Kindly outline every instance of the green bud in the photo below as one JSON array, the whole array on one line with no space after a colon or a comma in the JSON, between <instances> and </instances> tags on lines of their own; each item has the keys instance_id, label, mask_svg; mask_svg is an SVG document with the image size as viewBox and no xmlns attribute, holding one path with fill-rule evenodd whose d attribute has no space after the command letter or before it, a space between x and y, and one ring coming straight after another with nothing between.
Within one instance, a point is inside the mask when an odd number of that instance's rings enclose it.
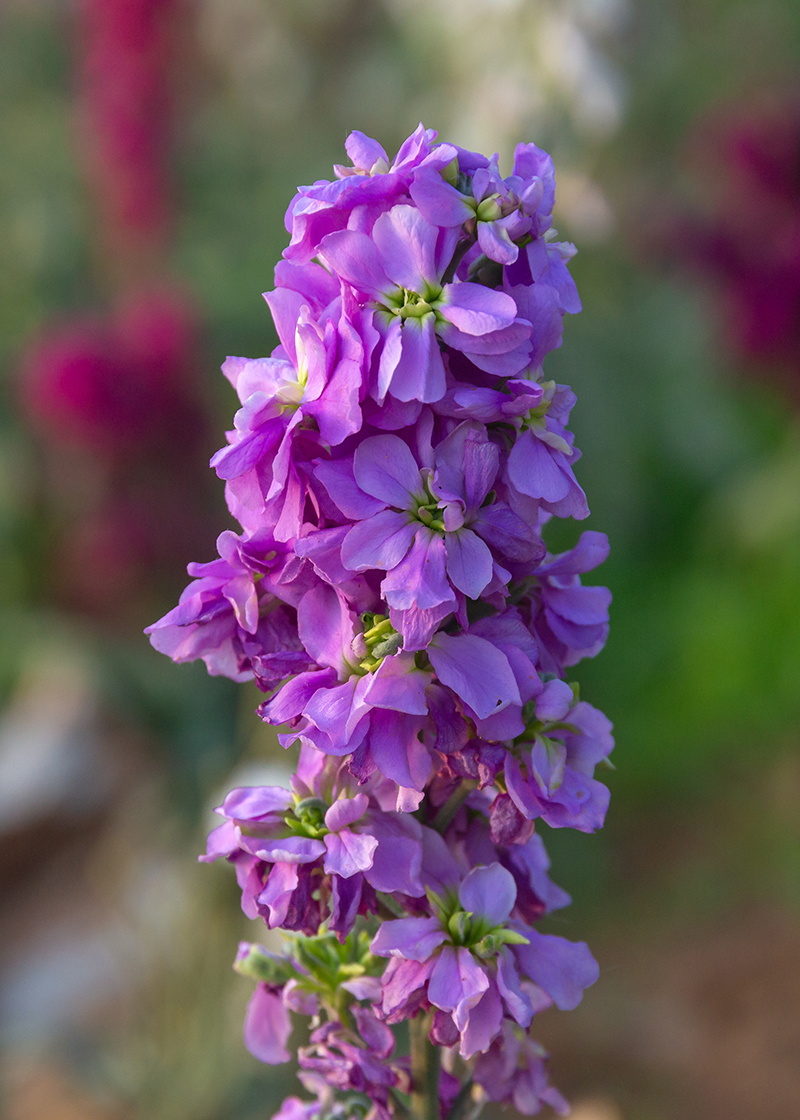
<instances>
[{"instance_id":1,"label":"green bud","mask_svg":"<svg viewBox=\"0 0 800 1120\"><path fill-rule=\"evenodd\" d=\"M381 658L395 654L403 646L403 637L400 633L394 632L373 647L372 652L373 656L377 658Z\"/></svg>"},{"instance_id":2,"label":"green bud","mask_svg":"<svg viewBox=\"0 0 800 1120\"><path fill-rule=\"evenodd\" d=\"M447 926L453 941L460 944L467 944L469 940L471 913L460 910L452 914L448 920Z\"/></svg>"},{"instance_id":3,"label":"green bud","mask_svg":"<svg viewBox=\"0 0 800 1120\"><path fill-rule=\"evenodd\" d=\"M498 196L494 195L480 202L475 213L479 221L489 222L494 221L502 216L502 210L497 198Z\"/></svg>"},{"instance_id":4,"label":"green bud","mask_svg":"<svg viewBox=\"0 0 800 1120\"><path fill-rule=\"evenodd\" d=\"M457 157L442 169L441 174L444 180L454 186L456 185L458 178L459 171L458 168L458 160Z\"/></svg>"},{"instance_id":5,"label":"green bud","mask_svg":"<svg viewBox=\"0 0 800 1120\"><path fill-rule=\"evenodd\" d=\"M240 952L235 961L233 967L236 972L251 979L274 986L283 986L295 973L293 963L288 959L270 953L262 946L258 944L250 944L240 948Z\"/></svg>"}]
</instances>

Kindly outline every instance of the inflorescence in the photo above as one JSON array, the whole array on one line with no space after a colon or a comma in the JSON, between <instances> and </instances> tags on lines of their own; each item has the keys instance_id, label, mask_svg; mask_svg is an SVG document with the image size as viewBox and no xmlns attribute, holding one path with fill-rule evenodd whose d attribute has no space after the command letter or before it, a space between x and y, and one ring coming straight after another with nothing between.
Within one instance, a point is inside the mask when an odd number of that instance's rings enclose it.
<instances>
[{"instance_id":1,"label":"inflorescence","mask_svg":"<svg viewBox=\"0 0 800 1120\"><path fill-rule=\"evenodd\" d=\"M606 640L610 593L580 581L608 555L606 536L587 530L567 553L549 555L542 532L551 517L584 519L590 511L572 468L580 455L566 426L575 395L543 376L543 359L561 343L563 316L582 306L567 266L575 250L552 229L555 182L551 157L531 143L517 146L512 174L503 179L493 159L442 142L420 125L391 162L377 142L355 131L345 145L352 164L297 192L285 219L291 237L266 298L281 343L268 358L229 357L222 368L242 401L226 446L211 459L242 532L221 533L218 560L188 566L192 579L177 607L147 630L154 646L179 662L203 659L210 673L254 681L266 696L257 713L300 753L290 789L251 786L227 794L203 860L225 858L235 866L246 914L288 934L283 956L243 943L235 968L258 982L246 1016L245 1043L262 1062L287 1062L292 1013L312 1017L310 1043L299 1051L300 1079L315 1099L284 1101L279 1120L471 1116L486 1098L534 1115L546 1104L565 1115L567 1102L548 1082L545 1051L528 1035L533 1016L546 1007L574 1008L599 972L587 945L537 931L537 920L570 900L548 877L549 860L534 821L591 832L603 825L609 794L593 774L613 748L610 723L566 678L572 665L599 652ZM392 1025L411 1020L412 1057L398 1057Z\"/></svg>"}]
</instances>

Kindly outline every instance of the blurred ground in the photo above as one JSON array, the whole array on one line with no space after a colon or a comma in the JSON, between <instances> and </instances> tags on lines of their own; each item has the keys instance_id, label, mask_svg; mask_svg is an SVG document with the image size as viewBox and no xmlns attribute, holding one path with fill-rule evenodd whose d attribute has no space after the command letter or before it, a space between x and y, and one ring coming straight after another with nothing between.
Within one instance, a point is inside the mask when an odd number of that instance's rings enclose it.
<instances>
[{"instance_id":1,"label":"blurred ground","mask_svg":"<svg viewBox=\"0 0 800 1120\"><path fill-rule=\"evenodd\" d=\"M517 140L535 139L557 159L560 230L580 245L573 269L585 304L547 368L578 393L575 423L594 529L609 532L613 553L600 579L615 592L609 648L578 671L583 694L615 720L617 741L608 827L597 837L547 833L555 877L575 899L551 929L591 943L603 973L577 1012L543 1014L537 1036L552 1051L554 1082L575 1101L574 1120L749 1120L800 1115L800 484L800 335L800 128L797 109L800 9L790 0L406 0L129 2L10 0L0 8L0 365L0 1038L0 1114L22 1120L262 1120L293 1087L292 1070L262 1068L241 1047L241 1017L249 986L229 966L245 929L226 868L196 866L212 803L239 776L286 764L278 746L253 717L257 696L153 654L140 631L176 601L187 560L206 560L227 520L205 461L228 425L233 401L217 369L225 353L266 354L273 344L261 295L286 239L281 217L296 184L327 175L352 127L395 147L421 119L463 145L510 154ZM135 399L108 386L137 385Z\"/></svg>"}]
</instances>

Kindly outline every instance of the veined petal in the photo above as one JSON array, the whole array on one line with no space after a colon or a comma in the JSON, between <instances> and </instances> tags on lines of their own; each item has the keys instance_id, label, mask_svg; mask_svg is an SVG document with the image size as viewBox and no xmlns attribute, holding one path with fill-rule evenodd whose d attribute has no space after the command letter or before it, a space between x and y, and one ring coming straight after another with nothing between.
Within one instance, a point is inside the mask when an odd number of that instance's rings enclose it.
<instances>
[{"instance_id":1,"label":"veined petal","mask_svg":"<svg viewBox=\"0 0 800 1120\"><path fill-rule=\"evenodd\" d=\"M357 873L366 871L371 867L374 853L378 845L377 839L371 836L353 833L349 828L345 828L336 833L328 833L324 839L324 845L327 850L323 866L326 873L338 875L348 879Z\"/></svg>"},{"instance_id":2,"label":"veined petal","mask_svg":"<svg viewBox=\"0 0 800 1120\"><path fill-rule=\"evenodd\" d=\"M507 294L487 288L483 285L466 282L459 282L445 285L441 299L437 305L440 312L456 329L468 335L483 335L506 328L513 323L517 315L516 302Z\"/></svg>"},{"instance_id":3,"label":"veined petal","mask_svg":"<svg viewBox=\"0 0 800 1120\"><path fill-rule=\"evenodd\" d=\"M489 641L470 634L453 637L441 632L434 637L428 651L428 655L441 682L449 687L481 718L485 718L512 703L520 705L521 699L516 681L507 657Z\"/></svg>"},{"instance_id":4,"label":"veined petal","mask_svg":"<svg viewBox=\"0 0 800 1120\"><path fill-rule=\"evenodd\" d=\"M369 799L365 793L358 793L352 798L339 798L330 806L325 815L325 825L331 832L335 832L354 823L362 817L367 808Z\"/></svg>"},{"instance_id":5,"label":"veined petal","mask_svg":"<svg viewBox=\"0 0 800 1120\"><path fill-rule=\"evenodd\" d=\"M558 936L541 934L534 930L525 929L525 936L529 938L529 945L514 945L513 951L522 972L543 989L561 1010L572 1010L580 1003L584 989L595 983L599 975L599 968L586 943L574 943Z\"/></svg>"},{"instance_id":6,"label":"veined petal","mask_svg":"<svg viewBox=\"0 0 800 1120\"><path fill-rule=\"evenodd\" d=\"M493 562L491 553L484 541L469 529L462 529L457 532L445 533L445 542L447 557L446 566L447 574L452 584L471 599L477 599L492 579L493 571Z\"/></svg>"},{"instance_id":7,"label":"veined petal","mask_svg":"<svg viewBox=\"0 0 800 1120\"><path fill-rule=\"evenodd\" d=\"M407 918L383 922L370 947L372 953L381 956L402 957L406 959L422 962L426 961L447 938L447 934L443 929L438 917L427 918Z\"/></svg>"},{"instance_id":8,"label":"veined petal","mask_svg":"<svg viewBox=\"0 0 800 1120\"><path fill-rule=\"evenodd\" d=\"M420 318L409 318L404 321L400 335L401 347L399 358L387 387L393 396L403 402L415 400L425 403L435 402L443 398L446 388L446 378L443 361L436 335L434 314L429 313Z\"/></svg>"},{"instance_id":9,"label":"veined petal","mask_svg":"<svg viewBox=\"0 0 800 1120\"><path fill-rule=\"evenodd\" d=\"M388 505L401 510L409 509L415 498L423 499L424 492L419 468L407 444L397 436L390 435L368 437L358 447L354 457L353 468L354 478L361 490Z\"/></svg>"},{"instance_id":10,"label":"veined petal","mask_svg":"<svg viewBox=\"0 0 800 1120\"><path fill-rule=\"evenodd\" d=\"M386 274L380 252L371 238L365 233L355 230L341 230L325 235L320 245L320 254L335 273L343 278L360 292L370 298L376 298L393 290L395 286Z\"/></svg>"},{"instance_id":11,"label":"veined petal","mask_svg":"<svg viewBox=\"0 0 800 1120\"><path fill-rule=\"evenodd\" d=\"M363 697L364 701L372 706L391 709L411 714L427 715L428 709L424 690L430 682L430 673L425 673L416 668L413 653L401 653L394 656L385 657L378 669L372 674Z\"/></svg>"},{"instance_id":12,"label":"veined petal","mask_svg":"<svg viewBox=\"0 0 800 1120\"><path fill-rule=\"evenodd\" d=\"M240 787L232 790L226 795L220 811L228 818L244 821L260 821L271 815L285 812L292 803L293 799L290 791L281 787L260 787Z\"/></svg>"},{"instance_id":13,"label":"veined petal","mask_svg":"<svg viewBox=\"0 0 800 1120\"><path fill-rule=\"evenodd\" d=\"M479 866L470 871L459 887L458 896L463 909L485 919L494 927L499 926L506 922L516 902L517 890L513 875L498 863L487 866Z\"/></svg>"},{"instance_id":14,"label":"veined petal","mask_svg":"<svg viewBox=\"0 0 800 1120\"><path fill-rule=\"evenodd\" d=\"M389 571L397 566L408 552L414 542L418 526L407 513L386 509L353 526L343 541L340 558L344 567L354 571L365 571L371 569L380 569Z\"/></svg>"},{"instance_id":15,"label":"veined petal","mask_svg":"<svg viewBox=\"0 0 800 1120\"><path fill-rule=\"evenodd\" d=\"M290 1054L286 1048L286 1044L291 1033L291 1024L289 1016L279 996L270 990L266 984L259 983L248 1004L244 1025L244 1043L249 1052L261 1061L270 1064L279 1064L290 1060Z\"/></svg>"},{"instance_id":16,"label":"veined petal","mask_svg":"<svg viewBox=\"0 0 800 1120\"><path fill-rule=\"evenodd\" d=\"M372 237L382 259L383 266L388 276L400 287L423 294L428 282L436 282L435 252L438 230L429 224L415 207L403 204L395 206L377 219L373 228Z\"/></svg>"}]
</instances>

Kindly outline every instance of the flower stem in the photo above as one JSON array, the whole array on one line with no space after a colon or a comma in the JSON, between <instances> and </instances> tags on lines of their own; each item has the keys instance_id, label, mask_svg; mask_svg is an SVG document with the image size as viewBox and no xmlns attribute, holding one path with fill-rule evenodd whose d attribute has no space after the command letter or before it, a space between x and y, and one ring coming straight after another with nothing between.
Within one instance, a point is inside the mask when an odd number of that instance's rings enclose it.
<instances>
[{"instance_id":1,"label":"flower stem","mask_svg":"<svg viewBox=\"0 0 800 1120\"><path fill-rule=\"evenodd\" d=\"M432 827L441 834L445 831L467 798L477 787L477 782L466 780L458 787L439 810L432 822Z\"/></svg>"},{"instance_id":2,"label":"flower stem","mask_svg":"<svg viewBox=\"0 0 800 1120\"><path fill-rule=\"evenodd\" d=\"M411 1053L411 1074L412 1078L411 1113L415 1120L439 1120L439 1048L429 1041L429 1016L419 1015L409 1022Z\"/></svg>"}]
</instances>

